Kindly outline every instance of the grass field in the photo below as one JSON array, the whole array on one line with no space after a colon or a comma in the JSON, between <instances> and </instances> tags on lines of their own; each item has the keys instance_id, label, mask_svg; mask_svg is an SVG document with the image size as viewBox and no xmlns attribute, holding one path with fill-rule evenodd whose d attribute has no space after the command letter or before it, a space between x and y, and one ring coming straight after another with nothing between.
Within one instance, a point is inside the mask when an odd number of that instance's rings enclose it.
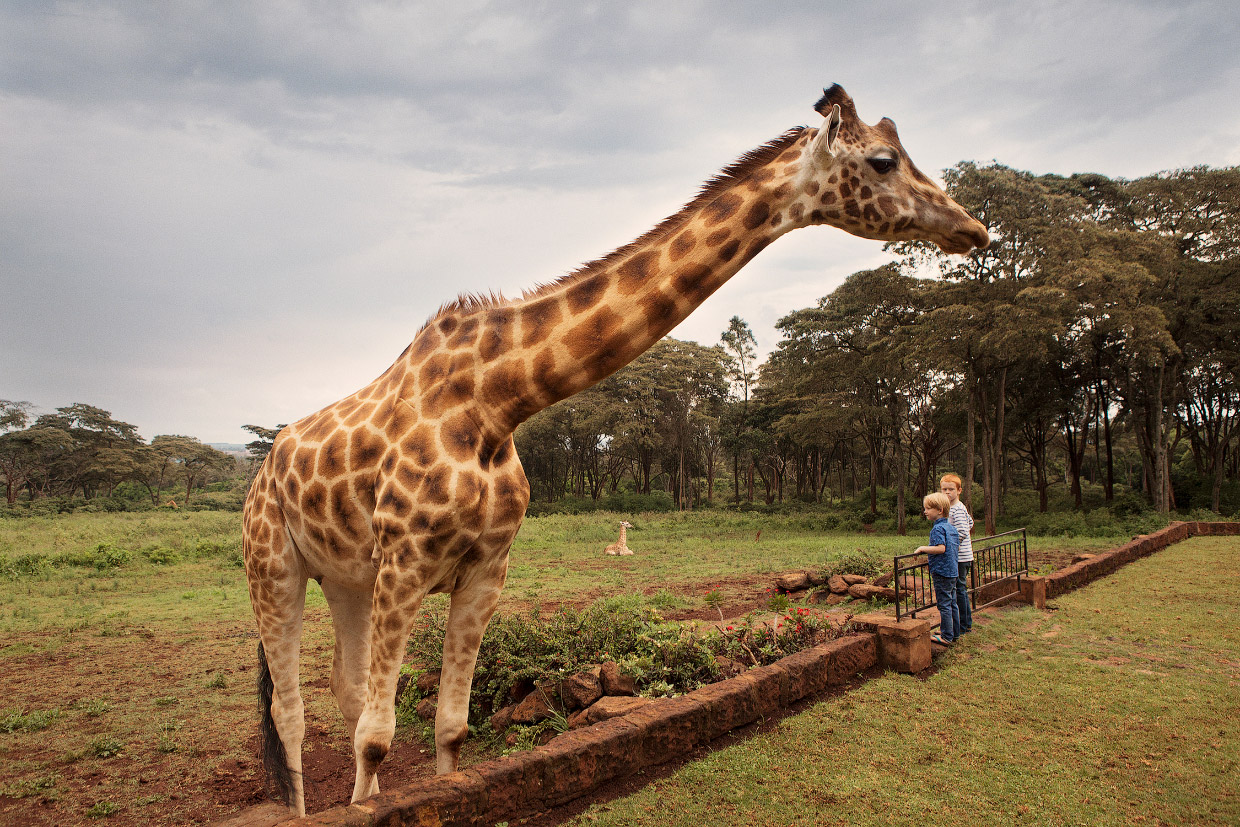
<instances>
[{"instance_id":1,"label":"grass field","mask_svg":"<svg viewBox=\"0 0 1240 827\"><path fill-rule=\"evenodd\" d=\"M892 824L1015 825L1236 825L1240 819L1240 593L1219 587L1218 571L1235 571L1236 538L1196 538L1125 567L1115 575L1052 602L1046 612L1025 608L1001 611L938 660L936 673L925 679L892 673L781 722L775 729L690 764L627 798L591 807L573 825L888 825Z\"/></svg>"},{"instance_id":2,"label":"grass field","mask_svg":"<svg viewBox=\"0 0 1240 827\"><path fill-rule=\"evenodd\" d=\"M19 810L30 824L75 823L92 814L115 824L175 824L215 820L241 808L242 779L253 774L255 634L240 557L239 514L148 512L84 514L0 521L0 824ZM530 605L584 604L603 596L641 592L662 608L701 609L710 586L721 583L724 595L754 590L769 572L818 566L859 549L885 555L906 552L921 542L921 532L909 537L831 533L817 530L812 517L702 512L629 515L632 558L605 558L600 551L613 540L621 515L552 516L529 519L515 543L501 612L525 612ZM326 686L333 642L322 594L311 584L301 662L308 721L339 742L345 729ZM1110 547L1116 540L1031 540L1035 566L1062 562L1077 551Z\"/></svg>"}]
</instances>

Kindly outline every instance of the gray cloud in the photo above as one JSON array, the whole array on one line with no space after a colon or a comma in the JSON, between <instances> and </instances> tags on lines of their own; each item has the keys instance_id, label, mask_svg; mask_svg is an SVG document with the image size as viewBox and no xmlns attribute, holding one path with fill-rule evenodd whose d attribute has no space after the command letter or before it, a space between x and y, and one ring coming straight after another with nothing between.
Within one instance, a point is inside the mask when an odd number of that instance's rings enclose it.
<instances>
[{"instance_id":1,"label":"gray cloud","mask_svg":"<svg viewBox=\"0 0 1240 827\"><path fill-rule=\"evenodd\" d=\"M811 108L820 88L838 80L856 97L863 118L893 117L917 164L930 173L965 159L1000 161L1039 172L1092 170L1126 177L1194 163L1239 164L1240 14L1230 3L797 2L758 4L722 3L535 4L512 2L394 3L0 3L0 397L32 400L45 409L78 401L102 405L152 435L187 432L209 440L242 441L241 423L289 422L381 373L430 313L460 292L521 292L626 242L684 203L722 164L789 127L817 120ZM817 230L795 235L764 253L675 333L712 343L734 313L748 318L766 348L774 344L773 320L824 295L850 272L886 260L879 245Z\"/></svg>"}]
</instances>

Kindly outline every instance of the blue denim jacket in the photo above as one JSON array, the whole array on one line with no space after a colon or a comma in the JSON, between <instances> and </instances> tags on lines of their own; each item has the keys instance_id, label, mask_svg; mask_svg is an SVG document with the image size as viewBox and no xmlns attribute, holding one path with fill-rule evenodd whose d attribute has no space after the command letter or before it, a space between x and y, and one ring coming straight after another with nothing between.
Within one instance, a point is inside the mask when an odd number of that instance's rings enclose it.
<instances>
[{"instance_id":1,"label":"blue denim jacket","mask_svg":"<svg viewBox=\"0 0 1240 827\"><path fill-rule=\"evenodd\" d=\"M929 568L932 574L953 578L958 576L958 552L960 543L958 530L951 525L945 517L941 517L933 524L927 546L945 545L946 551L942 554L928 554Z\"/></svg>"}]
</instances>

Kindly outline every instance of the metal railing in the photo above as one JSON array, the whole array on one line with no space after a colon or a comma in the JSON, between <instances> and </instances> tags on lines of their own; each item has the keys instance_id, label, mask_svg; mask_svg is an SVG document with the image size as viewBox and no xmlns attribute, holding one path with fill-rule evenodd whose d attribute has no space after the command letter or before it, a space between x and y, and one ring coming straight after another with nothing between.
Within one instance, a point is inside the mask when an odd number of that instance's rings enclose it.
<instances>
[{"instance_id":1,"label":"metal railing","mask_svg":"<svg viewBox=\"0 0 1240 827\"><path fill-rule=\"evenodd\" d=\"M974 559L969 579L969 597L971 608L978 610L1001 600L1011 593L994 584L1015 580L1019 591L1020 577L1029 575L1028 556L1025 528L973 540ZM926 554L914 553L893 557L894 587L897 593L896 608L897 621L906 616L916 617L919 612L937 608ZM992 594L997 595L979 604L979 595L984 597Z\"/></svg>"}]
</instances>

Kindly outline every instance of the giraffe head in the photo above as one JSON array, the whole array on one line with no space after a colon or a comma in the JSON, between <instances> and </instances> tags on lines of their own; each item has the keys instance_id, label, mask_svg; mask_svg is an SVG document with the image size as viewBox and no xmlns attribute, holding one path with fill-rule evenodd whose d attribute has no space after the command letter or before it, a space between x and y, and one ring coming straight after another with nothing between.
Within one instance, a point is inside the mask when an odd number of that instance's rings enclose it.
<instances>
[{"instance_id":1,"label":"giraffe head","mask_svg":"<svg viewBox=\"0 0 1240 827\"><path fill-rule=\"evenodd\" d=\"M826 90L814 108L825 120L808 141L797 176L806 218L810 224L828 224L860 237L887 241L930 240L952 255L987 246L989 239L985 226L960 207L914 165L901 144L894 123L886 117L871 127L860 120L851 97L837 84Z\"/></svg>"}]
</instances>

